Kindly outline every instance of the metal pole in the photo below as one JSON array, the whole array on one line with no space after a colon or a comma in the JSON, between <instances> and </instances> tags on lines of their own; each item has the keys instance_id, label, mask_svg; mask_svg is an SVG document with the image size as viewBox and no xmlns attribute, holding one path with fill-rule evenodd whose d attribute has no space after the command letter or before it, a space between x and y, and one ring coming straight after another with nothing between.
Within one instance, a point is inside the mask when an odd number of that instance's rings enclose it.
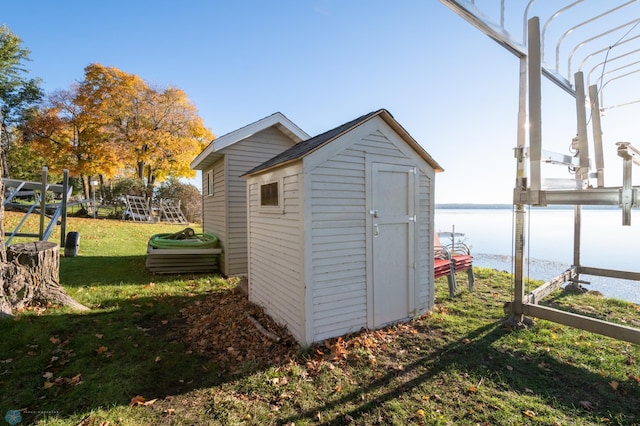
<instances>
[{"instance_id":1,"label":"metal pole","mask_svg":"<svg viewBox=\"0 0 640 426\"><path fill-rule=\"evenodd\" d=\"M579 167L576 176L576 180L581 181L580 188L586 189L588 185L589 163L589 155L587 129L586 116L586 99L583 74L581 71L574 74L576 93L577 132L579 149Z\"/></svg>"},{"instance_id":2,"label":"metal pole","mask_svg":"<svg viewBox=\"0 0 640 426\"><path fill-rule=\"evenodd\" d=\"M531 178L530 187L535 199L535 204L539 204L537 191L541 190L541 159L542 155L541 128L541 86L542 72L540 46L540 23L538 17L533 17L529 20L528 31L528 72L529 94L529 128L530 162Z\"/></svg>"},{"instance_id":3,"label":"metal pole","mask_svg":"<svg viewBox=\"0 0 640 426\"><path fill-rule=\"evenodd\" d=\"M605 186L604 181L604 161L603 148L602 133L600 109L598 97L598 92L596 84L589 87L589 96L591 104L591 111L592 129L594 141L594 147L595 163L597 174L597 187L602 188Z\"/></svg>"},{"instance_id":4,"label":"metal pole","mask_svg":"<svg viewBox=\"0 0 640 426\"><path fill-rule=\"evenodd\" d=\"M514 201L515 206L514 253L514 300L512 304L512 319L517 322L522 322L523 318L522 311L522 304L524 297L524 234L525 208L521 201ZM517 161L517 170L515 194L522 190L526 190L528 184L527 179L527 166L524 153L526 148L527 104L527 57L523 55L520 59L519 102L516 157Z\"/></svg>"},{"instance_id":5,"label":"metal pole","mask_svg":"<svg viewBox=\"0 0 640 426\"><path fill-rule=\"evenodd\" d=\"M581 263L581 214L582 206L577 204L574 208L574 245L573 262L573 266L579 267ZM579 287L579 274L576 274L576 276L574 279L574 284Z\"/></svg>"},{"instance_id":6,"label":"metal pole","mask_svg":"<svg viewBox=\"0 0 640 426\"><path fill-rule=\"evenodd\" d=\"M520 96L522 101L524 96L528 92L529 131L530 157L529 161L531 181L529 185L530 190L528 203L532 205L531 196L535 196L535 204L539 203L539 193L541 186L541 78L542 74L540 52L540 25L538 17L533 17L528 22L528 55L520 60L527 62L528 79L521 78ZM525 206L518 200L515 207L515 218L514 243L515 247L514 272L514 299L512 305L512 315L514 321L520 322L524 321L523 304L525 292L524 277L525 217ZM524 158L519 158L518 163L518 171L517 184L526 189L527 184ZM524 157L524 136L519 134L519 155ZM524 90L525 81L528 85L528 91Z\"/></svg>"},{"instance_id":7,"label":"metal pole","mask_svg":"<svg viewBox=\"0 0 640 426\"><path fill-rule=\"evenodd\" d=\"M623 226L631 226L631 210L635 203L636 192L633 190L632 181L632 172L634 161L640 162L638 154L640 154L629 142L617 142L617 152L619 156L623 158L623 185L620 191L620 205L623 211Z\"/></svg>"},{"instance_id":8,"label":"metal pole","mask_svg":"<svg viewBox=\"0 0 640 426\"><path fill-rule=\"evenodd\" d=\"M60 247L65 247L66 237L66 231L67 209L67 198L69 185L68 184L68 170L64 168L63 175L63 185L61 206L62 210L61 215L61 224Z\"/></svg>"},{"instance_id":9,"label":"metal pole","mask_svg":"<svg viewBox=\"0 0 640 426\"><path fill-rule=\"evenodd\" d=\"M47 175L48 169L46 166L42 168L41 194L40 207L40 217L39 232L38 237L39 235L39 240L42 240L44 235L45 221L46 205L46 201L47 183L48 177Z\"/></svg>"}]
</instances>

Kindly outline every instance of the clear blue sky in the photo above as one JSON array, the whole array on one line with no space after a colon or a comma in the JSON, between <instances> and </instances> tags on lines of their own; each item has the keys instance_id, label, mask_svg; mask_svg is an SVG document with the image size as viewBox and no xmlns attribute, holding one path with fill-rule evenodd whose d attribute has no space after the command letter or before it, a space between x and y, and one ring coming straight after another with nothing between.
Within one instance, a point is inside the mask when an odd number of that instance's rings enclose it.
<instances>
[{"instance_id":1,"label":"clear blue sky","mask_svg":"<svg viewBox=\"0 0 640 426\"><path fill-rule=\"evenodd\" d=\"M70 84L83 78L83 67L94 62L136 74L149 83L182 88L197 107L205 123L217 136L225 134L279 110L312 136L379 108L386 108L445 169L436 179L436 202L511 202L515 175L513 149L516 145L518 60L436 0L408 0L393 2L375 0L181 1L154 0L56 1L21 0L3 3L0 21L23 39L24 46L31 51L31 75L42 78L47 91L69 88ZM575 134L575 107L572 98L545 82L545 134L556 146L548 148L564 152ZM609 165L619 167L613 143L620 140L638 141L639 126L626 126L634 120L624 116L613 132L605 133ZM606 185L620 185L619 171L612 171Z\"/></svg>"}]
</instances>

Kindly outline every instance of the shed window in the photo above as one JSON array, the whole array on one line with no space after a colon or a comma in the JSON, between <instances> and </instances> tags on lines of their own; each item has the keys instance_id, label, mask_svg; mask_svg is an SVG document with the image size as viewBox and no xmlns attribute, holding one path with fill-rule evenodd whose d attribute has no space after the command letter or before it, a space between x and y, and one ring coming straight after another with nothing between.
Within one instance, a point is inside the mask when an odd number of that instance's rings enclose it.
<instances>
[{"instance_id":1,"label":"shed window","mask_svg":"<svg viewBox=\"0 0 640 426\"><path fill-rule=\"evenodd\" d=\"M208 196L213 196L214 194L214 186L213 188L214 182L214 178L213 169L212 169L207 172L206 177L206 186L205 190L207 191L204 193Z\"/></svg>"},{"instance_id":2,"label":"shed window","mask_svg":"<svg viewBox=\"0 0 640 426\"><path fill-rule=\"evenodd\" d=\"M261 206L266 206L279 207L279 189L278 182L273 182L271 183L261 185L261 195L260 200Z\"/></svg>"}]
</instances>

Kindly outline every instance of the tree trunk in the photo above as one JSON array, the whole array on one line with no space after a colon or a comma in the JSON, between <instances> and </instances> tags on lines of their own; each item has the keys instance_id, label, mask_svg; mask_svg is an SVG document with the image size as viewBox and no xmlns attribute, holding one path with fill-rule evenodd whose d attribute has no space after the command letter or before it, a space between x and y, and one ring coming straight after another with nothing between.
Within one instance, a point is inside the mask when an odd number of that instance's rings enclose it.
<instances>
[{"instance_id":1,"label":"tree trunk","mask_svg":"<svg viewBox=\"0 0 640 426\"><path fill-rule=\"evenodd\" d=\"M138 161L137 164L137 175L138 179L143 180L145 176L144 177L145 162L143 161Z\"/></svg>"},{"instance_id":2,"label":"tree trunk","mask_svg":"<svg viewBox=\"0 0 640 426\"><path fill-rule=\"evenodd\" d=\"M147 185L152 188L155 182L155 177L153 173L153 170L150 164L147 167Z\"/></svg>"},{"instance_id":3,"label":"tree trunk","mask_svg":"<svg viewBox=\"0 0 640 426\"><path fill-rule=\"evenodd\" d=\"M81 174L80 177L82 185L83 194L85 199L89 199L91 198L89 177Z\"/></svg>"},{"instance_id":4,"label":"tree trunk","mask_svg":"<svg viewBox=\"0 0 640 426\"><path fill-rule=\"evenodd\" d=\"M0 316L12 315L13 311L24 308L35 303L45 303L50 302L67 306L77 310L85 311L90 309L77 302L67 295L59 283L59 248L57 244L49 242L38 241L11 245L7 249L7 263L2 266L2 286L0 290Z\"/></svg>"},{"instance_id":5,"label":"tree trunk","mask_svg":"<svg viewBox=\"0 0 640 426\"><path fill-rule=\"evenodd\" d=\"M0 179L0 265L6 263L6 252L4 242L5 229L4 222L4 198L5 188L4 181ZM0 273L0 282L2 279L3 275Z\"/></svg>"},{"instance_id":6,"label":"tree trunk","mask_svg":"<svg viewBox=\"0 0 640 426\"><path fill-rule=\"evenodd\" d=\"M6 155L6 150L9 148L11 140L8 132L6 124L1 122L2 129L0 132L0 144L2 148L0 151L0 162L1 172L0 176L3 178L9 178L9 168ZM3 142L2 139L3 134L5 139Z\"/></svg>"},{"instance_id":7,"label":"tree trunk","mask_svg":"<svg viewBox=\"0 0 640 426\"><path fill-rule=\"evenodd\" d=\"M69 297L59 283L59 247L54 243L40 241L31 243L15 244L6 249L4 243L4 183L0 179L0 318L11 316L14 310L23 308L33 303L44 302L51 302L68 306L78 310L88 310L88 308ZM0 176L3 176L3 166L0 161ZM0 128L0 139L4 129Z\"/></svg>"}]
</instances>

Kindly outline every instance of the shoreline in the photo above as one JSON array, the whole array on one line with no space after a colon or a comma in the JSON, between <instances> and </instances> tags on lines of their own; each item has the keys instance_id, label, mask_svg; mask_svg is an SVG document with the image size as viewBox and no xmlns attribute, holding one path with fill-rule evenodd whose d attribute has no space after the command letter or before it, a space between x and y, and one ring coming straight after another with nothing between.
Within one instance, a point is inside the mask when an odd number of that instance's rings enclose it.
<instances>
[{"instance_id":1,"label":"shoreline","mask_svg":"<svg viewBox=\"0 0 640 426\"><path fill-rule=\"evenodd\" d=\"M638 291L640 283L635 281L587 275L582 274L581 277L585 277L585 281L591 282L586 284L585 288L601 292L605 297L618 299L633 303L640 304L640 292ZM525 275L533 280L541 280L546 282L568 269L570 265L562 262L538 259L529 259L525 267ZM473 253L474 261L474 267L488 268L509 273L513 275L513 263L511 255L504 255L481 253Z\"/></svg>"}]
</instances>

